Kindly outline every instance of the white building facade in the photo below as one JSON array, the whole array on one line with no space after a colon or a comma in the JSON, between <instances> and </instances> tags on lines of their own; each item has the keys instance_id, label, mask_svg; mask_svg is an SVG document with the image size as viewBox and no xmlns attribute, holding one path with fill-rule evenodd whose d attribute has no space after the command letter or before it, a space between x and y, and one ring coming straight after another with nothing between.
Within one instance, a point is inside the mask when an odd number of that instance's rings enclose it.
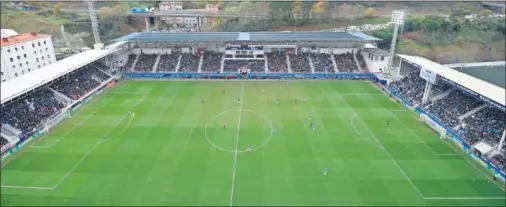
<instances>
[{"instance_id":1,"label":"white building facade","mask_svg":"<svg viewBox=\"0 0 506 207\"><path fill-rule=\"evenodd\" d=\"M43 34L38 34L33 32L7 37L2 37L1 42L1 81L3 82L12 79L56 62L56 60L53 44L51 39L51 35Z\"/></svg>"}]
</instances>

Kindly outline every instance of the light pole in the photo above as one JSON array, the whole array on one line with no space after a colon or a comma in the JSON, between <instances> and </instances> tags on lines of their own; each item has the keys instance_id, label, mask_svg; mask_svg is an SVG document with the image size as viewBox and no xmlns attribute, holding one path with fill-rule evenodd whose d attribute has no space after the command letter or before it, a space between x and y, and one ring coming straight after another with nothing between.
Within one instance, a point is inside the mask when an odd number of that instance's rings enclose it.
<instances>
[{"instance_id":1,"label":"light pole","mask_svg":"<svg viewBox=\"0 0 506 207\"><path fill-rule=\"evenodd\" d=\"M392 76L400 74L396 70L392 65L394 60L396 43L397 38L399 31L399 27L400 25L402 29L403 23L404 25L405 11L403 10L394 10L392 13L391 21L394 25L394 29L393 34L391 45L389 52L389 59L386 70L386 73Z\"/></svg>"}]
</instances>

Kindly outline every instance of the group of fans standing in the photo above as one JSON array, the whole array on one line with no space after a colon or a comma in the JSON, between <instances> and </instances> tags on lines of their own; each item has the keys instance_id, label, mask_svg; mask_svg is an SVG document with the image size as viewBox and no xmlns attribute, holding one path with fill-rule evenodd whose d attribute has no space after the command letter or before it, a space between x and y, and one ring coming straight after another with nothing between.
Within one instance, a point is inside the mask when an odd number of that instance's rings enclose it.
<instances>
[{"instance_id":1,"label":"group of fans standing","mask_svg":"<svg viewBox=\"0 0 506 207\"><path fill-rule=\"evenodd\" d=\"M498 145L506 126L506 113L486 103L475 97L469 95L456 88L451 87L443 81L440 81L433 91L432 97L425 103L422 102L426 81L419 76L420 72L419 69L406 75L399 80L393 82L389 85L392 90L414 106L422 107L425 112L431 115L450 128L472 146L481 141L485 141L492 146L496 147ZM501 145L503 152L490 157L491 161L502 169L506 171L506 159L505 155L506 147Z\"/></svg>"},{"instance_id":2,"label":"group of fans standing","mask_svg":"<svg viewBox=\"0 0 506 207\"><path fill-rule=\"evenodd\" d=\"M176 53L159 55L151 54L130 55L123 69L125 71L145 72L152 71L175 71L179 65L179 72L197 72L201 64L201 71L208 72L219 72L222 66L225 72L234 72L245 67L254 72L264 72L266 65L269 72L288 72L289 63L293 72L312 72L310 64L313 64L314 72L360 72L359 65L364 70L368 69L360 53L346 53L338 55L301 53L297 54L288 54L283 51L266 53L267 65L264 59L250 60L245 59L235 60L223 60L224 53L210 52L205 52L201 63L201 54ZM419 71L415 71L390 84L391 89L404 98L413 105L421 106L428 113L436 117L443 123L452 129L472 145L482 140L486 140L489 144L497 144L505 128L505 113L481 101L443 83L436 88L434 97L439 97L422 104L422 97L426 81L419 77ZM98 68L103 67L97 63L76 70L46 86L42 87L3 106L1 112L1 123L10 125L20 130L25 134L30 133L37 129L48 119L72 102L82 97L109 79L110 76ZM496 164L505 170L506 163L504 155L498 154L491 158ZM467 112L483 105L486 106L469 116L463 117ZM62 94L71 99L59 98L54 94ZM5 137L0 138L2 146L7 143ZM337 69L335 68L332 58L334 58ZM451 90L448 94L442 94ZM155 68L156 61L158 64Z\"/></svg>"},{"instance_id":3,"label":"group of fans standing","mask_svg":"<svg viewBox=\"0 0 506 207\"><path fill-rule=\"evenodd\" d=\"M240 59L225 59L225 53L206 51L202 53L185 53L175 52L171 54L133 54L129 55L128 59L122 70L126 72L176 72L179 63L179 68L178 72L198 72L200 67L200 72L220 72L223 67L223 72L234 72L246 68L253 72L289 72L289 66L292 72L312 72L313 67L315 72L333 73L336 72L367 72L368 69L364 59L360 52L349 52L337 55L321 53L308 53L300 52L296 54L288 53L284 51L270 52L266 53L262 58L250 59L237 57ZM155 66L159 55L158 65ZM332 59L336 62L335 66ZM200 63L202 56L202 65Z\"/></svg>"}]
</instances>

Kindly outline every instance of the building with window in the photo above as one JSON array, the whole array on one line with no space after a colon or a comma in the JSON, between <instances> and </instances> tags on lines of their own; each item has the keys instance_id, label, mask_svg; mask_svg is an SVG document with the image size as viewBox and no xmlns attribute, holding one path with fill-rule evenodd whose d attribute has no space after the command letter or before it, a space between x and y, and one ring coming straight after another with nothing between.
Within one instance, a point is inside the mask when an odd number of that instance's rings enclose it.
<instances>
[{"instance_id":1,"label":"building with window","mask_svg":"<svg viewBox=\"0 0 506 207\"><path fill-rule=\"evenodd\" d=\"M197 12L212 13L218 13L219 9L218 5L212 4L206 4L205 8L199 9L183 9L183 3L180 1L164 1L159 4L159 12L171 12L175 13L182 12L194 12L199 13ZM206 18L188 17L160 17L160 19L169 25L175 28L180 27L196 27L197 23L200 19L202 26L213 20L212 18L204 17Z\"/></svg>"},{"instance_id":2,"label":"building with window","mask_svg":"<svg viewBox=\"0 0 506 207\"><path fill-rule=\"evenodd\" d=\"M52 63L55 63L56 61L51 35L43 34L38 34L34 32L29 33L1 36L1 74L0 72L2 82L9 80L28 73L43 67Z\"/></svg>"}]
</instances>

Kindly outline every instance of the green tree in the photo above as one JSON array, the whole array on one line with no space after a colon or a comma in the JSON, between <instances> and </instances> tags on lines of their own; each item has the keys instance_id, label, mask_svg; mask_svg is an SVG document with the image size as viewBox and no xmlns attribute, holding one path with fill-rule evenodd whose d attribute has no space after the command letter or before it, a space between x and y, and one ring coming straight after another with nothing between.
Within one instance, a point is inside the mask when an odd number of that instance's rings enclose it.
<instances>
[{"instance_id":1,"label":"green tree","mask_svg":"<svg viewBox=\"0 0 506 207\"><path fill-rule=\"evenodd\" d=\"M54 14L55 16L59 15L59 14L61 10L61 8L65 5L61 2L58 2L54 7Z\"/></svg>"},{"instance_id":2,"label":"green tree","mask_svg":"<svg viewBox=\"0 0 506 207\"><path fill-rule=\"evenodd\" d=\"M492 14L493 12L491 10L485 9L483 9L479 11L479 16L487 16Z\"/></svg>"},{"instance_id":3,"label":"green tree","mask_svg":"<svg viewBox=\"0 0 506 207\"><path fill-rule=\"evenodd\" d=\"M376 10L373 8L369 7L365 12L364 10L364 16L369 18L375 16L376 14Z\"/></svg>"},{"instance_id":4,"label":"green tree","mask_svg":"<svg viewBox=\"0 0 506 207\"><path fill-rule=\"evenodd\" d=\"M295 1L291 4L292 8L291 10L292 12L292 16L297 19L301 15L302 9L302 2L301 0L297 0Z\"/></svg>"}]
</instances>

